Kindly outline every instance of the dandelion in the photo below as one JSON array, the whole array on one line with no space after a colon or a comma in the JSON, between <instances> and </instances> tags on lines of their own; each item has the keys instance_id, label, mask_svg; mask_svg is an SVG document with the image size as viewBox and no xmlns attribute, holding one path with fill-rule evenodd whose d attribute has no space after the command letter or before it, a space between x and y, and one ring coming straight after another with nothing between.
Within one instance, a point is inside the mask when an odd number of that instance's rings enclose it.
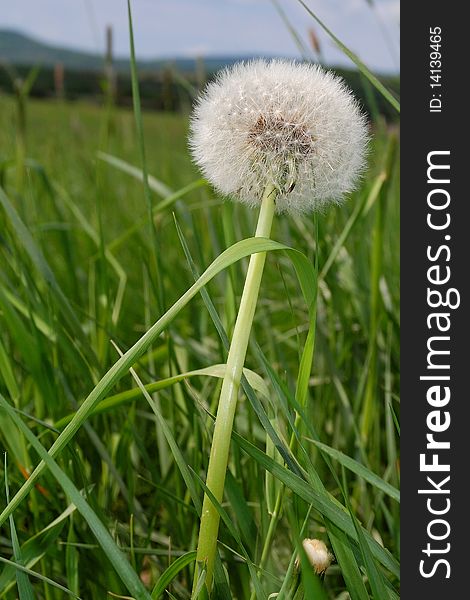
<instances>
[{"instance_id":1,"label":"dandelion","mask_svg":"<svg viewBox=\"0 0 470 600\"><path fill-rule=\"evenodd\" d=\"M194 159L205 175L220 192L246 204L260 207L255 237L269 237L275 212L296 213L322 209L329 203L338 203L346 193L352 190L364 165L366 130L365 121L351 93L338 78L316 66L284 61L266 61L261 60L236 65L220 74L208 87L197 103L191 123L190 145ZM219 401L207 474L206 485L217 502L222 501L233 423L242 373L265 261L266 253L260 252L251 256L233 334ZM199 580L201 567L206 569L206 584L210 591L212 581L220 516L207 493L204 498L198 544L194 586Z\"/></svg>"},{"instance_id":2,"label":"dandelion","mask_svg":"<svg viewBox=\"0 0 470 600\"><path fill-rule=\"evenodd\" d=\"M329 551L327 547L323 541L316 539L307 539L302 540L302 545L306 555L316 574L318 575L322 575L330 565L334 557ZM296 564L298 568L299 565L299 560L297 558Z\"/></svg>"},{"instance_id":3,"label":"dandelion","mask_svg":"<svg viewBox=\"0 0 470 600\"><path fill-rule=\"evenodd\" d=\"M323 208L326 204L339 201L354 188L364 164L366 129L365 121L353 96L339 78L315 65L283 61L271 61L257 60L225 70L211 83L197 104L191 124L190 145L194 159L206 177L219 192L252 206L259 205L266 186L271 185L276 189L276 212L306 212Z\"/></svg>"}]
</instances>

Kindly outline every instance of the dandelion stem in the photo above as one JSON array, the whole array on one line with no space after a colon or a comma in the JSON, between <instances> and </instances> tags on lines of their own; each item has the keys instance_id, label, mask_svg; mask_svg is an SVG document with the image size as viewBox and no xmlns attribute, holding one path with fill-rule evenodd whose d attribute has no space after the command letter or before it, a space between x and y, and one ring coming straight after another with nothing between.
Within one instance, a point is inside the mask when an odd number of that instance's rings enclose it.
<instances>
[{"instance_id":1,"label":"dandelion stem","mask_svg":"<svg viewBox=\"0 0 470 600\"><path fill-rule=\"evenodd\" d=\"M217 413L208 468L206 484L218 502L222 501L233 423L242 373L266 257L266 252L260 252L251 256L227 360L226 372L223 380ZM219 524L219 513L206 494L203 503L194 582L198 580L200 567L206 567L206 584L209 591L211 587L216 550ZM265 189L261 205L255 237L270 237L271 228L274 214L276 190L273 185L268 185Z\"/></svg>"}]
</instances>

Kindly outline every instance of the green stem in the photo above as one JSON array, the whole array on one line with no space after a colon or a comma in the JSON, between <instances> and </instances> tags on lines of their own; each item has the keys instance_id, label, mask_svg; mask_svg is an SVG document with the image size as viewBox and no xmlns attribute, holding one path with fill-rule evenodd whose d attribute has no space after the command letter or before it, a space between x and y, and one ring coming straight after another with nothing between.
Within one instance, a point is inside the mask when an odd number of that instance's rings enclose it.
<instances>
[{"instance_id":1,"label":"green stem","mask_svg":"<svg viewBox=\"0 0 470 600\"><path fill-rule=\"evenodd\" d=\"M242 373L266 257L265 251L251 255L227 361L226 370L222 385L215 424L206 482L207 486L218 502L222 501L233 423ZM206 494L203 503L194 582L198 579L200 568L205 566L207 590L211 589L217 542L219 523L219 513ZM276 190L270 184L264 191L255 237L270 237L271 228L274 214Z\"/></svg>"},{"instance_id":2,"label":"green stem","mask_svg":"<svg viewBox=\"0 0 470 600\"><path fill-rule=\"evenodd\" d=\"M285 487L283 484L280 488L276 497L275 504L274 508L271 514L271 518L265 540L259 565L259 574L266 564L271 546L271 542L273 538L278 521L279 521ZM251 597L255 598L255 594Z\"/></svg>"}]
</instances>

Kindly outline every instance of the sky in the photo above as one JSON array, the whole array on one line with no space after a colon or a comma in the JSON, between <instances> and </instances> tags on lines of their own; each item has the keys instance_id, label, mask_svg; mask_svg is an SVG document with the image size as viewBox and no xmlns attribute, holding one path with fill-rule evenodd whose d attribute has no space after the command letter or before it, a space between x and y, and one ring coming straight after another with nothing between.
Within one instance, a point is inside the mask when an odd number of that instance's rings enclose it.
<instances>
[{"instance_id":1,"label":"sky","mask_svg":"<svg viewBox=\"0 0 470 600\"><path fill-rule=\"evenodd\" d=\"M289 57L299 56L299 50L292 36L275 7L273 0L132 0L133 21L137 55L142 58L244 55L275 55ZM112 25L114 34L114 48L116 56L128 56L129 47L126 0L16 0L5 5L0 14L0 28L16 29L51 44L103 53L106 25ZM399 72L399 0L305 0L307 4L343 42L376 72ZM308 29L313 28L320 42L325 63L332 65L346 65L351 64L313 20L297 0L276 0L290 21L308 45Z\"/></svg>"}]
</instances>

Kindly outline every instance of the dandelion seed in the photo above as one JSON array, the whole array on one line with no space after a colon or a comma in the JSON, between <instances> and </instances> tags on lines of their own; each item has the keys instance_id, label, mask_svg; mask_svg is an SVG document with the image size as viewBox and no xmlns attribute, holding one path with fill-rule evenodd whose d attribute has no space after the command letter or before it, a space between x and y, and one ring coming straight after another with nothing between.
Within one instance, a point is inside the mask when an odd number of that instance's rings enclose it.
<instances>
[{"instance_id":1,"label":"dandelion seed","mask_svg":"<svg viewBox=\"0 0 470 600\"><path fill-rule=\"evenodd\" d=\"M277 189L276 212L307 212L320 209L329 203L339 203L345 194L353 190L364 167L367 135L366 121L350 91L339 78L317 66L280 60L271 61L257 60L246 63L241 63L221 72L213 83L209 85L197 104L191 124L190 145L195 162L219 192L251 206L258 206L266 185L273 185ZM235 98L239 100L232 106L230 100Z\"/></svg>"}]
</instances>

